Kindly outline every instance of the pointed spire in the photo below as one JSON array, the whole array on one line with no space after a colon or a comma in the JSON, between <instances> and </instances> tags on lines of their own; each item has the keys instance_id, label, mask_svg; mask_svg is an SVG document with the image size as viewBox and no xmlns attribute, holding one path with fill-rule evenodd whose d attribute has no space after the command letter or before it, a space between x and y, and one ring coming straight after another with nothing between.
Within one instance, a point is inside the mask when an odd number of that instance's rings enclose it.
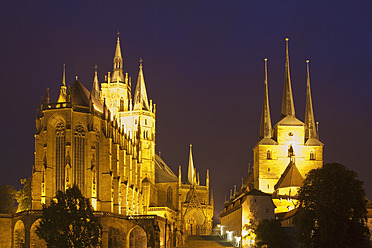
<instances>
[{"instance_id":1,"label":"pointed spire","mask_svg":"<svg viewBox=\"0 0 372 248\"><path fill-rule=\"evenodd\" d=\"M214 206L212 205L214 205L214 201L213 190L211 190L210 201L210 205ZM226 194L225 197L226 198ZM226 199L224 200L226 201Z\"/></svg>"},{"instance_id":2,"label":"pointed spire","mask_svg":"<svg viewBox=\"0 0 372 248\"><path fill-rule=\"evenodd\" d=\"M57 102L65 102L67 101L67 97L65 96L67 96L66 91L67 89L65 79L65 64L63 64L63 72L62 85L60 89L60 94L58 99Z\"/></svg>"},{"instance_id":3,"label":"pointed spire","mask_svg":"<svg viewBox=\"0 0 372 248\"><path fill-rule=\"evenodd\" d=\"M264 97L263 101L261 118L260 129L259 137L260 139L265 138L271 138L272 136L272 129L270 111L269 105L268 88L267 66L267 58L265 58L265 67L264 86Z\"/></svg>"},{"instance_id":4,"label":"pointed spire","mask_svg":"<svg viewBox=\"0 0 372 248\"><path fill-rule=\"evenodd\" d=\"M285 38L286 44L286 52L285 73L285 79L283 93L281 115L280 119L282 119L287 116L295 116L295 111L293 97L292 92L290 75L289 58L289 53L288 44L289 38Z\"/></svg>"},{"instance_id":5,"label":"pointed spire","mask_svg":"<svg viewBox=\"0 0 372 248\"><path fill-rule=\"evenodd\" d=\"M192 150L192 146L190 143L189 163L188 168L188 175L187 180L188 184L194 185L196 180L195 179L196 175L195 174L195 169L193 161Z\"/></svg>"},{"instance_id":6,"label":"pointed spire","mask_svg":"<svg viewBox=\"0 0 372 248\"><path fill-rule=\"evenodd\" d=\"M100 93L99 95L100 90L99 87L98 72L97 73L98 66L96 65L94 66L95 72L95 74L92 88L91 93L96 99L99 99L100 97Z\"/></svg>"},{"instance_id":7,"label":"pointed spire","mask_svg":"<svg viewBox=\"0 0 372 248\"><path fill-rule=\"evenodd\" d=\"M208 189L209 187L209 180L210 182L209 177L209 169L207 169L206 176L206 185Z\"/></svg>"},{"instance_id":8,"label":"pointed spire","mask_svg":"<svg viewBox=\"0 0 372 248\"><path fill-rule=\"evenodd\" d=\"M306 99L305 118L305 124L306 130L305 135L305 139L312 138L317 138L317 132L315 124L315 120L313 110L312 99L311 94L310 81L309 64L309 60L306 61L307 65L307 84Z\"/></svg>"},{"instance_id":9,"label":"pointed spire","mask_svg":"<svg viewBox=\"0 0 372 248\"><path fill-rule=\"evenodd\" d=\"M182 183L182 178L181 165L179 165L179 176L178 174L179 185L183 184Z\"/></svg>"},{"instance_id":10,"label":"pointed spire","mask_svg":"<svg viewBox=\"0 0 372 248\"><path fill-rule=\"evenodd\" d=\"M142 64L143 60L141 58L139 62L140 62L138 78L135 92L134 97L134 110L139 110L141 109L150 110L149 104L148 101L147 94L144 77L143 72L143 68Z\"/></svg>"},{"instance_id":11,"label":"pointed spire","mask_svg":"<svg viewBox=\"0 0 372 248\"><path fill-rule=\"evenodd\" d=\"M65 86L66 86L65 79L65 64L63 64L63 74L62 85Z\"/></svg>"},{"instance_id":12,"label":"pointed spire","mask_svg":"<svg viewBox=\"0 0 372 248\"><path fill-rule=\"evenodd\" d=\"M123 65L123 61L120 44L120 37L119 39L120 32L118 32L117 35L117 41L115 53L113 61L114 63L112 78L112 80L111 81L115 83L115 82L119 81L120 82L124 82Z\"/></svg>"}]
</instances>

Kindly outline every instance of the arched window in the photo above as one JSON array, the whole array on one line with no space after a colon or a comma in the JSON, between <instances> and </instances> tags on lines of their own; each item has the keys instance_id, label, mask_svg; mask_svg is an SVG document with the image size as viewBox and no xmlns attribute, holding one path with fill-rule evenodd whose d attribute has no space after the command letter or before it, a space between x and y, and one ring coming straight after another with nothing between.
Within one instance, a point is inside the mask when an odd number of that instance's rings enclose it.
<instances>
[{"instance_id":1,"label":"arched window","mask_svg":"<svg viewBox=\"0 0 372 248\"><path fill-rule=\"evenodd\" d=\"M310 160L315 160L315 154L313 150L311 150L310 155Z\"/></svg>"},{"instance_id":2,"label":"arched window","mask_svg":"<svg viewBox=\"0 0 372 248\"><path fill-rule=\"evenodd\" d=\"M168 187L167 192L167 203L172 203L172 199L173 195L172 194L172 188L170 187Z\"/></svg>"},{"instance_id":3,"label":"arched window","mask_svg":"<svg viewBox=\"0 0 372 248\"><path fill-rule=\"evenodd\" d=\"M272 154L270 150L267 150L267 159L272 159Z\"/></svg>"},{"instance_id":4,"label":"arched window","mask_svg":"<svg viewBox=\"0 0 372 248\"><path fill-rule=\"evenodd\" d=\"M64 174L65 172L65 164L66 166L65 157L65 137L66 135L65 124L61 122L56 125L55 131L56 141L56 151L55 149L56 155L56 190L64 190L65 186L64 184L65 178Z\"/></svg>"},{"instance_id":5,"label":"arched window","mask_svg":"<svg viewBox=\"0 0 372 248\"><path fill-rule=\"evenodd\" d=\"M84 127L80 124L79 124L75 127L74 134L74 167L73 165L74 171L74 181L84 195L85 174L85 134Z\"/></svg>"}]
</instances>

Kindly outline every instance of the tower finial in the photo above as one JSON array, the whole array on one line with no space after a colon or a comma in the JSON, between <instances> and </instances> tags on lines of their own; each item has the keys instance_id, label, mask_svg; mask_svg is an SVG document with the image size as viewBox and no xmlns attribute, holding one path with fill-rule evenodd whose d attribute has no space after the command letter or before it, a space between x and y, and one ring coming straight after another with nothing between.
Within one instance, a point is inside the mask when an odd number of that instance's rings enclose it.
<instances>
[{"instance_id":1,"label":"tower finial","mask_svg":"<svg viewBox=\"0 0 372 248\"><path fill-rule=\"evenodd\" d=\"M295 116L295 111L291 85L290 73L289 60L289 48L288 44L289 42L289 38L285 38L286 44L286 51L285 72L285 79L283 93L281 115L280 119L282 119L287 116Z\"/></svg>"},{"instance_id":2,"label":"tower finial","mask_svg":"<svg viewBox=\"0 0 372 248\"><path fill-rule=\"evenodd\" d=\"M306 60L307 68L307 82L306 99L305 118L305 129L306 127L305 137L306 139L313 138L317 138L317 129L315 125L315 120L313 110L312 99L311 95L310 80L309 64L309 60Z\"/></svg>"},{"instance_id":3,"label":"tower finial","mask_svg":"<svg viewBox=\"0 0 372 248\"><path fill-rule=\"evenodd\" d=\"M141 57L139 61L140 65L139 68L142 69L143 67L142 62L143 64L143 59Z\"/></svg>"},{"instance_id":4,"label":"tower finial","mask_svg":"<svg viewBox=\"0 0 372 248\"><path fill-rule=\"evenodd\" d=\"M272 129L270 111L269 105L268 90L268 86L267 67L267 58L265 58L264 61L265 66L264 85L264 96L262 110L260 128L259 139L265 138L271 138L272 136Z\"/></svg>"}]
</instances>

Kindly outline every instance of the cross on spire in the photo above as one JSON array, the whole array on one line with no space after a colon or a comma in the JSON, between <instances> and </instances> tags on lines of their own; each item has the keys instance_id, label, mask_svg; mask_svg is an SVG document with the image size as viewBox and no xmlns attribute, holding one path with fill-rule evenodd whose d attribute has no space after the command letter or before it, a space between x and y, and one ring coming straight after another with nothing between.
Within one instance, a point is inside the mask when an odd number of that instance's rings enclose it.
<instances>
[{"instance_id":1,"label":"cross on spire","mask_svg":"<svg viewBox=\"0 0 372 248\"><path fill-rule=\"evenodd\" d=\"M117 34L118 38L120 36L120 32L118 30Z\"/></svg>"}]
</instances>

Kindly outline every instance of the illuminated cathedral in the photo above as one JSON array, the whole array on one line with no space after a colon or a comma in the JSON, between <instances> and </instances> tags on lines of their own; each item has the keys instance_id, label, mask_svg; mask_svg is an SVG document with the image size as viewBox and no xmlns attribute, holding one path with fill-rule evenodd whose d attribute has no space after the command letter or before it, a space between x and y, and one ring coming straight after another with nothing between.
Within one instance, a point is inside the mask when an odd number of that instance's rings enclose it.
<instances>
[{"instance_id":1,"label":"illuminated cathedral","mask_svg":"<svg viewBox=\"0 0 372 248\"><path fill-rule=\"evenodd\" d=\"M124 63L118 36L113 63L113 71L108 73L100 84L96 67L91 90L87 89L78 79L69 87L67 87L64 68L58 101L51 101L48 89L46 97L42 99L36 120L35 147L35 163L32 175L32 210L15 216L12 221L12 247L44 247L45 243L36 236L35 231L43 204L48 205L59 190L63 191L76 184L85 197L89 199L103 227L102 243L104 247L175 247L183 243L185 238L191 234L209 235L211 231L214 206L213 197L209 185L209 170L206 171L205 183L200 182L198 173L195 168L190 145L187 179L182 182L181 165L177 176L155 151L156 117L156 105L148 98L141 59L136 87L133 93L131 77L123 71Z\"/></svg>"},{"instance_id":2,"label":"illuminated cathedral","mask_svg":"<svg viewBox=\"0 0 372 248\"><path fill-rule=\"evenodd\" d=\"M225 205L221 215L221 223L225 228L224 232L232 242L240 243L241 247L251 247L254 238L249 236L249 232L243 226L266 219L276 218L281 220L284 227L293 226L293 216L296 212L298 190L302 185L307 173L311 170L321 167L323 163L323 143L319 141L319 135L314 116L310 84L309 62L307 59L307 76L306 105L304 123L296 118L291 82L289 60L288 37L286 43L285 76L280 118L278 122L272 127L269 103L267 67L267 59L265 59L263 101L258 141L253 150L253 168L249 172L240 189L237 190L235 185L234 192L230 191L230 198L225 201Z\"/></svg>"}]
</instances>

